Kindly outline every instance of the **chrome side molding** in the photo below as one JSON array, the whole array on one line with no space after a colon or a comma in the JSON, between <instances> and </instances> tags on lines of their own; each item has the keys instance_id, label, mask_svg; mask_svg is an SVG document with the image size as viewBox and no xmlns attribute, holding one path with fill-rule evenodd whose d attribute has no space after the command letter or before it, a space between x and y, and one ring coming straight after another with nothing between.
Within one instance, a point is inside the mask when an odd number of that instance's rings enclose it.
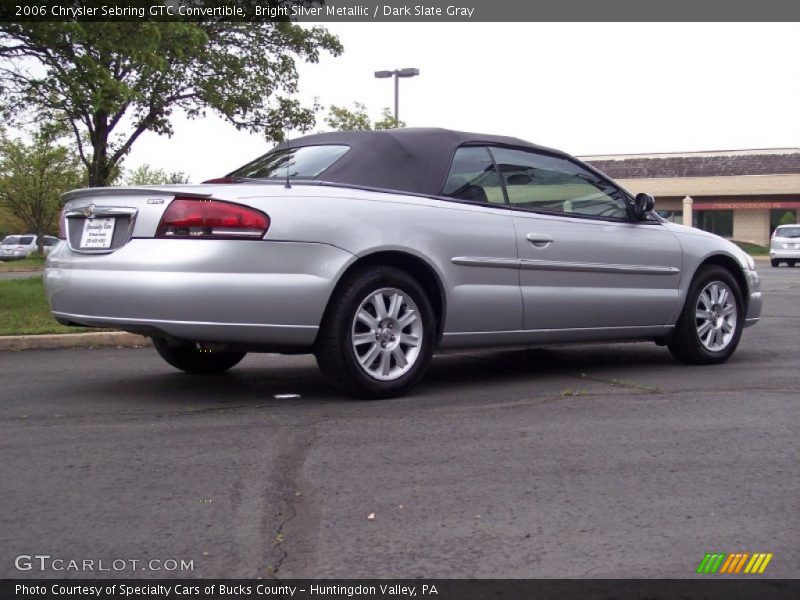
<instances>
[{"instance_id":1,"label":"chrome side molding","mask_svg":"<svg viewBox=\"0 0 800 600\"><path fill-rule=\"evenodd\" d=\"M674 267L662 266L633 265L541 260L533 259L514 259L483 257L453 257L450 262L457 265L476 267L509 268L517 268L527 270L572 271L607 273L621 273L651 275L674 275L680 273L680 269Z\"/></svg>"}]
</instances>

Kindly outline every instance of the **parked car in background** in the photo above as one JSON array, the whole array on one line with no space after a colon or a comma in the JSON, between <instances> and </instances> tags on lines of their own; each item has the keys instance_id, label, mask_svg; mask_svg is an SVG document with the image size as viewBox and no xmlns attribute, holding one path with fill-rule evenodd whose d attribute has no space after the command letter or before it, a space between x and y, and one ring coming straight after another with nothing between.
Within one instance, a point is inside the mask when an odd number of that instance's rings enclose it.
<instances>
[{"instance_id":1,"label":"parked car in background","mask_svg":"<svg viewBox=\"0 0 800 600\"><path fill-rule=\"evenodd\" d=\"M800 225L780 225L774 231L771 238L770 247L770 252L771 266L778 267L781 262L785 262L789 267L794 267L797 261L800 261Z\"/></svg>"},{"instance_id":2,"label":"parked car in background","mask_svg":"<svg viewBox=\"0 0 800 600\"><path fill-rule=\"evenodd\" d=\"M7 235L0 243L0 260L14 260L28 258L38 250L37 236L34 234ZM46 256L59 242L59 239L52 236L43 236L43 251Z\"/></svg>"},{"instance_id":3,"label":"parked car in background","mask_svg":"<svg viewBox=\"0 0 800 600\"><path fill-rule=\"evenodd\" d=\"M692 364L715 364L727 360L737 347L744 327L758 321L762 299L753 259L734 244L707 232L665 222L653 212L653 196L633 195L594 168L566 154L514 138L432 129L395 130L317 134L285 143L225 177L198 185L87 189L66 193L62 222L66 240L48 258L44 279L54 317L62 324L118 328L151 336L157 351L171 365L191 373L219 373L236 365L248 352L314 353L324 374L338 389L363 398L389 397L409 390L422 376L435 350L628 340L651 341L667 346L678 360Z\"/></svg>"}]
</instances>

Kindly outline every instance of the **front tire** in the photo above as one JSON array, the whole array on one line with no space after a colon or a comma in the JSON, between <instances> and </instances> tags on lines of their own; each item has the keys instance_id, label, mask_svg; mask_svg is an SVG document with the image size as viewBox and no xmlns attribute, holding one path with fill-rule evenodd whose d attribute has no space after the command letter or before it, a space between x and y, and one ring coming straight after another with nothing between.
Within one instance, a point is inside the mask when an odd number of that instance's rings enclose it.
<instances>
[{"instance_id":1,"label":"front tire","mask_svg":"<svg viewBox=\"0 0 800 600\"><path fill-rule=\"evenodd\" d=\"M718 364L726 361L734 352L739 342L744 324L744 304L738 283L728 270L716 265L710 265L700 269L696 275L689 290L683 310L676 325L674 336L667 346L677 360L687 364Z\"/></svg>"},{"instance_id":2,"label":"front tire","mask_svg":"<svg viewBox=\"0 0 800 600\"><path fill-rule=\"evenodd\" d=\"M771 259L771 266L774 267L779 267L780 263L780 261L776 259Z\"/></svg>"},{"instance_id":3,"label":"front tire","mask_svg":"<svg viewBox=\"0 0 800 600\"><path fill-rule=\"evenodd\" d=\"M321 370L332 386L349 395L366 399L388 398L404 394L422 377L431 359L436 335L434 311L424 289L405 271L389 266L366 267L351 275L340 284L326 311L315 347L315 355Z\"/></svg>"},{"instance_id":4,"label":"front tire","mask_svg":"<svg viewBox=\"0 0 800 600\"><path fill-rule=\"evenodd\" d=\"M167 363L176 368L194 374L218 374L228 370L240 362L246 354L245 352L216 352L199 349L195 343L169 341L162 338L153 338L153 345L160 355Z\"/></svg>"}]
</instances>

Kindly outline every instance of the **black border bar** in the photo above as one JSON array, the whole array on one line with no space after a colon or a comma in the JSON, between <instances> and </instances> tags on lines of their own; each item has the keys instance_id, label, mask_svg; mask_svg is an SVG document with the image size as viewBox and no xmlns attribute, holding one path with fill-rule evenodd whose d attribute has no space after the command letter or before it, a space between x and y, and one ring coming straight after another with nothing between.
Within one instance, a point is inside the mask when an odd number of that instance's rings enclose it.
<instances>
[{"instance_id":1,"label":"black border bar","mask_svg":"<svg viewBox=\"0 0 800 600\"><path fill-rule=\"evenodd\" d=\"M418 600L652 600L796 600L800 595L800 579L788 580L760 578L731 578L717 575L685 580L669 579L635 580L611 579L568 579L456 580L452 579L376 580L318 579L292 580L235 580L213 579L134 580L30 579L0 580L0 598L7 600L37 599L42 600L115 600L123 598L139 600L262 600L266 599L327 600Z\"/></svg>"},{"instance_id":2,"label":"black border bar","mask_svg":"<svg viewBox=\"0 0 800 600\"><path fill-rule=\"evenodd\" d=\"M153 21L193 21L252 22L267 21L330 22L552 22L620 22L661 21L684 22L743 22L800 21L800 3L784 0L593 0L568 0L564 2L517 0L81 0L3 0L0 4L0 22L38 21L121 21L130 22ZM629 43L634 46L642 41L633 39ZM598 38L602 38L603 32L598 30ZM625 39L614 43L626 43Z\"/></svg>"}]
</instances>

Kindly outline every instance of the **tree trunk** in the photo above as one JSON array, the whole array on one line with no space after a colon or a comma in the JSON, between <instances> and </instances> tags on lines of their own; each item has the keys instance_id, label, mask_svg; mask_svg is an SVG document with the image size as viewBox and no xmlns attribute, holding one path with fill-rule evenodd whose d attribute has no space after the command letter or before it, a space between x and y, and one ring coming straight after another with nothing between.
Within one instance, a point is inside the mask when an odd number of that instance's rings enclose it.
<instances>
[{"instance_id":1,"label":"tree trunk","mask_svg":"<svg viewBox=\"0 0 800 600\"><path fill-rule=\"evenodd\" d=\"M91 166L89 170L89 174L88 183L89 187L103 187L108 185L110 170L108 163L108 159L105 147L105 143L101 146L96 146L92 158Z\"/></svg>"},{"instance_id":2,"label":"tree trunk","mask_svg":"<svg viewBox=\"0 0 800 600\"><path fill-rule=\"evenodd\" d=\"M107 151L109 131L107 125L107 115L101 112L94 115L94 130L91 140L93 148L93 152L91 164L88 175L88 183L89 187L103 187L108 185L108 181L111 170L108 161L108 156Z\"/></svg>"}]
</instances>

